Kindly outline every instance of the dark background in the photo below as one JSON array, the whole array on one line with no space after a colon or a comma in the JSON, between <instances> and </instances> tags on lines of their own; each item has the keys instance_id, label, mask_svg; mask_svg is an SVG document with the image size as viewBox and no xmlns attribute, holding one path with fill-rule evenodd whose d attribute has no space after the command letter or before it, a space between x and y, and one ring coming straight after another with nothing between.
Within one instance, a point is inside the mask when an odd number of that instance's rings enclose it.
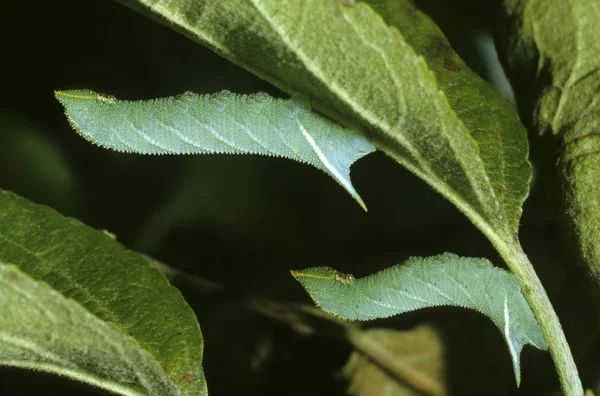
<instances>
[{"instance_id":1,"label":"dark background","mask_svg":"<svg viewBox=\"0 0 600 396\"><path fill-rule=\"evenodd\" d=\"M395 264L411 256L427 256L449 251L460 255L489 257L496 265L503 265L487 240L449 203L382 153L376 153L361 160L352 167L352 181L370 209L365 214L346 192L321 171L287 160L248 156L147 157L112 153L89 144L72 131L52 93L57 89L89 88L125 99L139 99L173 95L186 91L209 93L225 89L238 93L267 92L285 97L273 87L182 36L108 0L59 0L32 2L6 0L0 3L3 83L0 107L0 188L9 189L36 202L46 204L93 227L111 231L123 245L147 253L168 264L238 291L284 300L308 302L308 297L288 273L290 269L326 265L361 276ZM343 395L346 385L336 374L351 352L346 344L322 337L302 338L280 324L247 313L223 309L184 291L196 312L206 340L204 366L211 395ZM553 299L588 387L597 371L598 347L594 344L597 322L585 276L567 260L556 225L556 195L552 183L551 146L531 136L536 177L531 198L527 201L521 232L524 246ZM508 353L499 331L483 316L460 309L441 308L422 311L369 325L409 329L420 323L432 323L453 346L445 356L450 387L454 394L547 394L558 387L548 354L526 347L523 353L523 384L517 392ZM417 5L435 19L468 64L512 101L512 93L502 73L493 45L493 1L416 1ZM0 395L82 395L103 393L61 378L6 368L0 370ZM266 336L273 347L258 369L250 363Z\"/></svg>"}]
</instances>

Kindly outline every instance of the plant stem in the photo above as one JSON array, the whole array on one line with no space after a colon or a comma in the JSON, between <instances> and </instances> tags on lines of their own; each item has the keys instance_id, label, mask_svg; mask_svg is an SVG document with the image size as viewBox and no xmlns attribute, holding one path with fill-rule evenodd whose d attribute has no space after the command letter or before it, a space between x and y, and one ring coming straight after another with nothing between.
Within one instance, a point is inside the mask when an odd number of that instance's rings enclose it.
<instances>
[{"instance_id":1,"label":"plant stem","mask_svg":"<svg viewBox=\"0 0 600 396\"><path fill-rule=\"evenodd\" d=\"M566 396L583 396L583 389L573 357L557 315L554 310L547 294L531 263L517 239L510 246L496 236L487 235L512 271L520 279L522 292L539 324L546 338L553 361L557 370L562 390Z\"/></svg>"}]
</instances>

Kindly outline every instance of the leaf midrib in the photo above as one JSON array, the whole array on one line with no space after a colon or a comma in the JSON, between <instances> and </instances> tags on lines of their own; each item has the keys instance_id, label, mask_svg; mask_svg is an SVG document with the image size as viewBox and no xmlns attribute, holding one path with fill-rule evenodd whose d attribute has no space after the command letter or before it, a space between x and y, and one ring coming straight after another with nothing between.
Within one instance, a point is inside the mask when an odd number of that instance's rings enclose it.
<instances>
[{"instance_id":1,"label":"leaf midrib","mask_svg":"<svg viewBox=\"0 0 600 396\"><path fill-rule=\"evenodd\" d=\"M37 362L34 366L39 367L43 367L50 372L55 372L60 375L63 372L71 372L74 378L82 378L81 374L85 373L83 377L89 380L92 379L89 383L105 388L107 383L113 384L114 390L119 389L125 390L133 395L139 395L135 389L129 387L125 387L121 384L110 380L110 378L99 378L92 372L87 370L83 367L77 366L81 371L72 370L68 367L74 362L64 359L42 345L38 343L32 343L32 341L0 331L0 342L4 342L27 349L39 355L38 351L43 350L46 357L51 356L53 364L62 364L61 370L54 369L55 366L51 363L42 364ZM141 385L147 390L153 389L145 377L140 375L134 363L127 354L119 354L124 358ZM67 297L59 290L52 288L62 297L70 300L79 305L91 315L106 324L105 320L99 317L88 309L80 302L71 298ZM168 378L163 366L159 363L154 355L145 348L139 346L143 354L147 354L168 379L172 383L170 378ZM0 235L7 241L12 243L18 247L22 247L24 251L30 254L45 264L48 260L42 260L39 255L30 251L19 244ZM33 303L35 303L28 294L24 293L20 288L11 287L14 291ZM70 277L60 272L65 278L73 282L74 285L81 286ZM87 289L79 287L85 294L89 296ZM132 336L130 342L135 342ZM25 364L25 368L31 367ZM98 248L94 248L90 253L95 250ZM20 365L16 363L15 367ZM8 283L7 286L12 287Z\"/></svg>"},{"instance_id":2,"label":"leaf midrib","mask_svg":"<svg viewBox=\"0 0 600 396\"><path fill-rule=\"evenodd\" d=\"M89 313L105 323L107 319L116 323L122 326L122 321L120 316L104 304L99 303L96 299L93 299L89 289L83 286L67 273L58 267L51 272L59 275L71 283L79 292L83 292L89 301L94 301L94 307L100 312L93 312L83 303L73 299L83 306ZM0 234L0 238L25 252L39 261L43 266L46 271L50 268L49 260L39 253L31 251L24 246ZM152 358L156 362L157 366L161 368L167 377L168 376L162 363L158 361L157 357L148 349L140 344L140 348ZM82 257L80 261L84 260L101 247L97 244L92 250L88 251L86 255ZM68 298L62 291L57 290L63 297ZM139 341L133 337L130 338L138 343ZM139 379L139 372L134 371ZM140 378L141 382L145 382L144 378ZM103 319L98 314L105 316ZM135 367L132 363L131 367Z\"/></svg>"}]
</instances>

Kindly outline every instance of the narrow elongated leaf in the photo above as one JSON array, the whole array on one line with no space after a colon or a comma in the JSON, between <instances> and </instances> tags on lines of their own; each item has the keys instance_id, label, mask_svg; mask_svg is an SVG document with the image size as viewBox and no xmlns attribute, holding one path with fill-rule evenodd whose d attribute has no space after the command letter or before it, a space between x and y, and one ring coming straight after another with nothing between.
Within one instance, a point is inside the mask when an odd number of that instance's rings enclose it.
<instances>
[{"instance_id":1,"label":"narrow elongated leaf","mask_svg":"<svg viewBox=\"0 0 600 396\"><path fill-rule=\"evenodd\" d=\"M11 193L0 190L0 262L16 265L24 273L36 281L49 285L48 291L31 291L34 281L8 269L3 278L10 283L14 277L16 290L2 292L11 294L10 299L16 303L30 305L31 316L20 316L23 323L0 329L4 341L0 346L0 356L13 356L2 363L58 372L124 394L161 394L206 395L206 384L201 366L203 346L200 330L192 311L175 288L139 254L126 251L106 233L93 230L75 220L64 217L49 208L36 205ZM73 317L71 326L86 326L73 333L52 330L69 324L65 322L71 313ZM79 340L67 339L98 324L102 323L86 338ZM23 332L18 340L18 328L26 323L38 328ZM124 334L121 338L107 331L108 326ZM70 345L75 349L58 352L54 349ZM43 326L34 324L45 316L48 323ZM149 379L159 368L163 373L157 378ZM10 310L0 312L0 317L11 315ZM95 343L104 336L108 337L105 342ZM30 348L30 355L26 354L25 348ZM109 366L117 364L114 370Z\"/></svg>"},{"instance_id":2,"label":"narrow elongated leaf","mask_svg":"<svg viewBox=\"0 0 600 396\"><path fill-rule=\"evenodd\" d=\"M142 348L130 337L116 326L101 320L75 301L66 298L45 283L36 281L22 272L15 266L0 263L0 365L14 366L50 372L66 376L122 394L131 395L181 395L176 385L167 378L164 371L151 355Z\"/></svg>"},{"instance_id":3,"label":"narrow elongated leaf","mask_svg":"<svg viewBox=\"0 0 600 396\"><path fill-rule=\"evenodd\" d=\"M391 28L383 18L363 2L332 0L303 0L283 2L274 0L119 0L127 5L151 14L290 93L300 93L308 97L315 108L345 123L360 125L383 150L446 196L496 243L511 243L517 230L522 203L527 193L531 173L527 158L527 146L524 129L519 125L516 115L494 91L484 86L458 59L439 30L407 0L399 0L396 8L391 2L373 1L371 5L383 12L392 11ZM462 101L472 95L472 100Z\"/></svg>"},{"instance_id":4,"label":"narrow elongated leaf","mask_svg":"<svg viewBox=\"0 0 600 396\"><path fill-rule=\"evenodd\" d=\"M298 100L285 100L275 99L265 94L249 95L237 95L227 92L211 95L200 95L186 93L177 97L144 101L119 101L91 91L56 91L56 96L65 107L67 116L74 128L85 138L101 146L119 151L146 154L257 154L283 157L313 165L330 175L356 199L362 207L367 209L350 182L350 166L358 159L375 150L374 146L358 132L346 129L312 112L309 105Z\"/></svg>"},{"instance_id":5,"label":"narrow elongated leaf","mask_svg":"<svg viewBox=\"0 0 600 396\"><path fill-rule=\"evenodd\" d=\"M475 310L489 317L503 334L508 346L513 363L517 384L520 383L520 373L519 356L524 344L530 344L540 349L547 349L545 338L521 292L519 282L516 277L508 272L495 267L485 259L462 258L452 254L444 254L439 256L424 258L411 258L403 264L392 267L365 278L355 279L352 275L342 274L328 267L319 267L292 272L293 276L300 282L314 300L324 311L348 320L369 320L391 316L428 307L441 306L456 306Z\"/></svg>"},{"instance_id":6,"label":"narrow elongated leaf","mask_svg":"<svg viewBox=\"0 0 600 396\"><path fill-rule=\"evenodd\" d=\"M564 208L572 227L581 256L598 282L600 282L600 72L600 3L596 0L567 0L551 3L541 0L504 0L506 30L500 34L516 91L524 108L533 108L533 122L541 134L558 135L562 141L557 163L559 177L564 187Z\"/></svg>"}]
</instances>

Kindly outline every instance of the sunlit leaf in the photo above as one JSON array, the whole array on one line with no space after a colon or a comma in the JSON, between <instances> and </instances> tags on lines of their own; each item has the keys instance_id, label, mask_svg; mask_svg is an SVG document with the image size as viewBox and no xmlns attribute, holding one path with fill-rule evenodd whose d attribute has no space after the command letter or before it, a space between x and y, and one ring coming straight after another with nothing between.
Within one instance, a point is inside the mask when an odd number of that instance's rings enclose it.
<instances>
[{"instance_id":1,"label":"sunlit leaf","mask_svg":"<svg viewBox=\"0 0 600 396\"><path fill-rule=\"evenodd\" d=\"M194 314L177 290L170 285L164 276L151 267L147 259L136 253L127 251L105 232L96 231L73 219L66 218L47 207L36 205L11 193L0 190L0 259L2 263L16 265L20 271L3 267L5 283L15 282L15 290L2 287L7 299L22 307L28 303L29 308L21 314L10 304L3 303L0 317L11 323L17 314L20 323L2 324L0 332L4 350L0 354L4 364L33 368L58 373L125 394L161 395L165 394L206 395L206 384L202 369L203 340ZM91 332L88 337L78 338L85 331ZM44 317L49 323L39 323ZM159 377L152 378L159 371Z\"/></svg>"},{"instance_id":2,"label":"sunlit leaf","mask_svg":"<svg viewBox=\"0 0 600 396\"><path fill-rule=\"evenodd\" d=\"M75 379L121 394L130 395L179 395L180 392L154 358L114 323L101 320L75 301L64 297L45 283L36 281L22 272L15 266L0 263L0 361L0 365L26 368L54 373Z\"/></svg>"}]
</instances>

